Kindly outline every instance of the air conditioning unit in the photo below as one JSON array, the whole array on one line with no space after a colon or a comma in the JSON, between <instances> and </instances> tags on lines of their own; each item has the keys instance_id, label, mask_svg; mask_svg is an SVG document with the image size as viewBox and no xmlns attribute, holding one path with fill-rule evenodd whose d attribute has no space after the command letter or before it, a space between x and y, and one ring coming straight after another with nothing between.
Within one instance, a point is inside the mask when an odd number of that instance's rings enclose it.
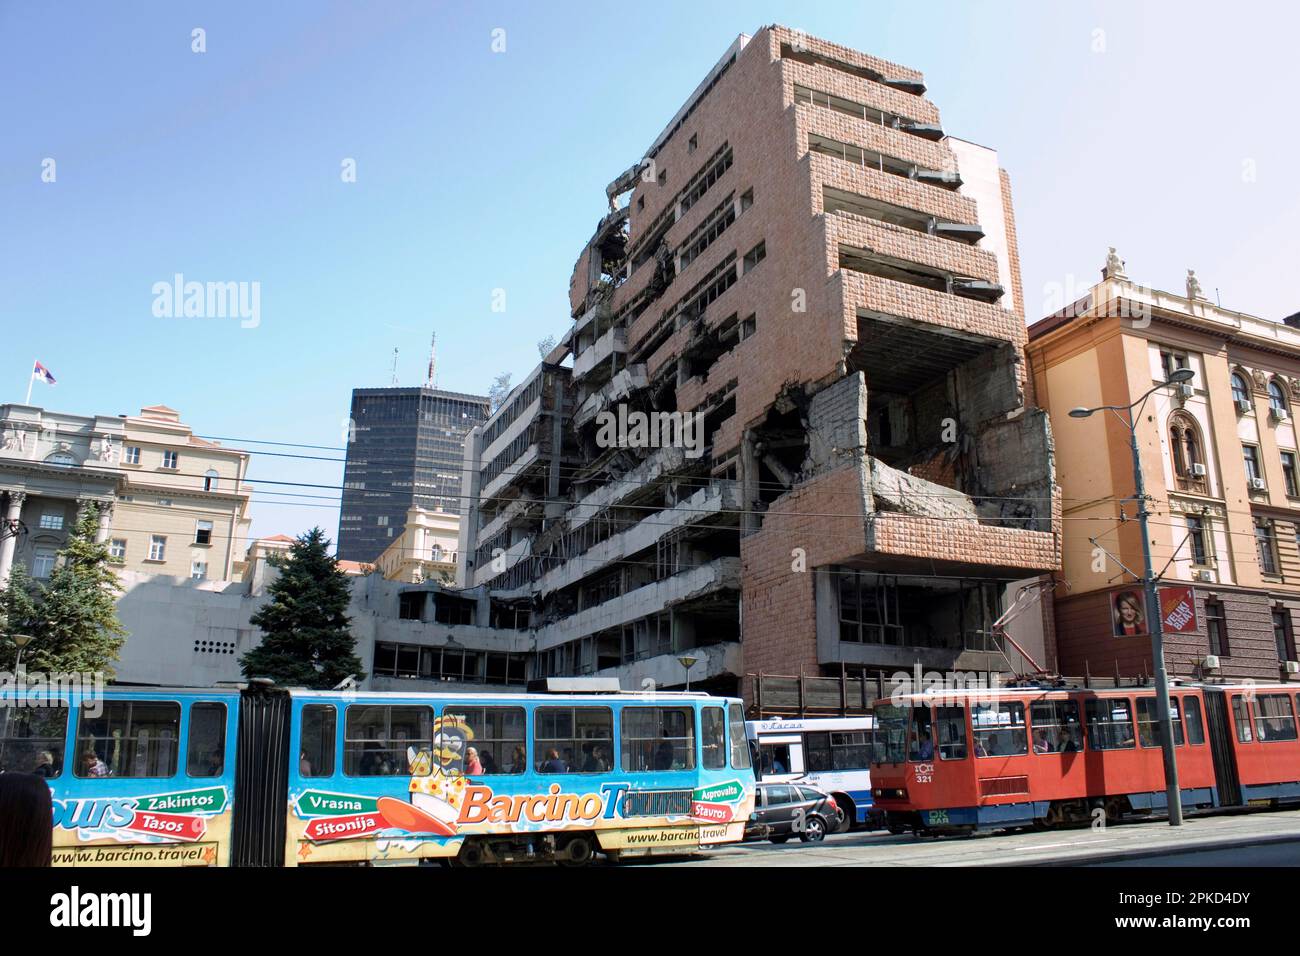
<instances>
[{"instance_id":1,"label":"air conditioning unit","mask_svg":"<svg viewBox=\"0 0 1300 956\"><path fill-rule=\"evenodd\" d=\"M1208 670L1218 669L1220 665L1219 657L1216 655L1207 655L1203 661L1204 668Z\"/></svg>"},{"instance_id":2,"label":"air conditioning unit","mask_svg":"<svg viewBox=\"0 0 1300 956\"><path fill-rule=\"evenodd\" d=\"M1203 569L1197 571L1195 576L1197 581L1208 583L1212 583L1214 579L1212 571Z\"/></svg>"},{"instance_id":3,"label":"air conditioning unit","mask_svg":"<svg viewBox=\"0 0 1300 956\"><path fill-rule=\"evenodd\" d=\"M1284 661L1285 673L1292 674L1300 673L1300 662L1294 661Z\"/></svg>"},{"instance_id":4,"label":"air conditioning unit","mask_svg":"<svg viewBox=\"0 0 1300 956\"><path fill-rule=\"evenodd\" d=\"M1206 466L1202 463L1197 462L1190 465L1190 474L1194 477L1202 478L1206 476L1207 472Z\"/></svg>"},{"instance_id":5,"label":"air conditioning unit","mask_svg":"<svg viewBox=\"0 0 1300 956\"><path fill-rule=\"evenodd\" d=\"M1244 414L1250 411L1251 407L1251 402L1247 399L1237 399L1235 402L1236 408L1239 414Z\"/></svg>"},{"instance_id":6,"label":"air conditioning unit","mask_svg":"<svg viewBox=\"0 0 1300 956\"><path fill-rule=\"evenodd\" d=\"M1265 490L1265 483L1263 478L1255 477L1249 479L1250 487L1251 491L1261 491Z\"/></svg>"},{"instance_id":7,"label":"air conditioning unit","mask_svg":"<svg viewBox=\"0 0 1300 956\"><path fill-rule=\"evenodd\" d=\"M1178 385L1177 384L1176 393L1178 398L1185 400L1192 398L1194 395L1194 388L1191 384L1183 383Z\"/></svg>"},{"instance_id":8,"label":"air conditioning unit","mask_svg":"<svg viewBox=\"0 0 1300 956\"><path fill-rule=\"evenodd\" d=\"M1279 422L1289 420L1289 413L1286 408L1270 407L1270 416L1271 420Z\"/></svg>"}]
</instances>

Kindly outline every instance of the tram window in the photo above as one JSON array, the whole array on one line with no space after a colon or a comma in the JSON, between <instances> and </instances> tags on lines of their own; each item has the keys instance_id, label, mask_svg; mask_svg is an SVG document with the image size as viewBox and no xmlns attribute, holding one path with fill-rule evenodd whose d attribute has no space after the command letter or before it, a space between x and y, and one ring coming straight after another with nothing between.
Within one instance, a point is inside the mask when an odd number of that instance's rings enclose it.
<instances>
[{"instance_id":1,"label":"tram window","mask_svg":"<svg viewBox=\"0 0 1300 956\"><path fill-rule=\"evenodd\" d=\"M433 709L426 706L353 705L346 708L344 748L344 775L362 777L406 775L411 772L408 749L426 750L432 746Z\"/></svg>"},{"instance_id":2,"label":"tram window","mask_svg":"<svg viewBox=\"0 0 1300 956\"><path fill-rule=\"evenodd\" d=\"M728 715L730 743L730 761L732 769L748 769L753 765L744 724L743 710L740 704L733 703L729 705Z\"/></svg>"},{"instance_id":3,"label":"tram window","mask_svg":"<svg viewBox=\"0 0 1300 956\"><path fill-rule=\"evenodd\" d=\"M613 737L613 712L607 707L538 707L534 716L535 760L538 772L550 774L593 772L582 770L587 759L590 755L607 767L612 767Z\"/></svg>"},{"instance_id":4,"label":"tram window","mask_svg":"<svg viewBox=\"0 0 1300 956\"><path fill-rule=\"evenodd\" d=\"M909 733L908 758L912 761L925 761L934 759L933 731L930 708L926 706L913 708L912 719Z\"/></svg>"},{"instance_id":5,"label":"tram window","mask_svg":"<svg viewBox=\"0 0 1300 956\"><path fill-rule=\"evenodd\" d=\"M976 757L1014 756L1027 754L1028 750L1024 704L1018 701L1004 701L995 703L972 705L971 712Z\"/></svg>"},{"instance_id":6,"label":"tram window","mask_svg":"<svg viewBox=\"0 0 1300 956\"><path fill-rule=\"evenodd\" d=\"M1097 750L1129 749L1135 747L1131 702L1126 698L1095 698L1086 701L1086 713L1089 748Z\"/></svg>"},{"instance_id":7,"label":"tram window","mask_svg":"<svg viewBox=\"0 0 1300 956\"><path fill-rule=\"evenodd\" d=\"M306 705L302 710L301 750L299 758L299 772L302 777L333 777L335 770L336 710L333 705Z\"/></svg>"},{"instance_id":8,"label":"tram window","mask_svg":"<svg viewBox=\"0 0 1300 956\"><path fill-rule=\"evenodd\" d=\"M1255 706L1257 740L1264 742L1288 741L1297 739L1296 722L1289 696L1282 694L1261 694L1256 697Z\"/></svg>"},{"instance_id":9,"label":"tram window","mask_svg":"<svg viewBox=\"0 0 1300 956\"><path fill-rule=\"evenodd\" d=\"M694 710L688 707L651 707L629 706L623 708L620 716L622 770L634 772L690 770L695 769L694 724Z\"/></svg>"},{"instance_id":10,"label":"tram window","mask_svg":"<svg viewBox=\"0 0 1300 956\"><path fill-rule=\"evenodd\" d=\"M719 707L704 707L701 713L702 763L706 769L719 769L726 766L726 722L725 711Z\"/></svg>"},{"instance_id":11,"label":"tram window","mask_svg":"<svg viewBox=\"0 0 1300 956\"><path fill-rule=\"evenodd\" d=\"M1247 704L1244 696L1239 694L1232 697L1232 706L1234 722L1236 729L1238 743L1249 743L1253 741L1253 737Z\"/></svg>"},{"instance_id":12,"label":"tram window","mask_svg":"<svg viewBox=\"0 0 1300 956\"><path fill-rule=\"evenodd\" d=\"M78 726L75 775L79 777L111 776L121 778L170 777L176 774L180 715L180 703L165 701L113 701L103 703L100 715L93 719L83 710Z\"/></svg>"},{"instance_id":13,"label":"tram window","mask_svg":"<svg viewBox=\"0 0 1300 956\"><path fill-rule=\"evenodd\" d=\"M51 779L62 775L67 731L67 704L59 702L52 706L25 707L0 707L0 772L31 773Z\"/></svg>"},{"instance_id":14,"label":"tram window","mask_svg":"<svg viewBox=\"0 0 1300 956\"><path fill-rule=\"evenodd\" d=\"M1187 738L1190 745L1203 745L1205 741L1204 729L1201 717L1201 710L1199 700L1193 696L1187 696L1182 698L1185 719Z\"/></svg>"},{"instance_id":15,"label":"tram window","mask_svg":"<svg viewBox=\"0 0 1300 956\"><path fill-rule=\"evenodd\" d=\"M958 706L938 707L936 726L940 758L944 760L963 760L968 756L966 725L966 708Z\"/></svg>"},{"instance_id":16,"label":"tram window","mask_svg":"<svg viewBox=\"0 0 1300 956\"><path fill-rule=\"evenodd\" d=\"M1082 749L1082 735L1077 701L1068 700L1038 700L1031 704L1030 713L1034 742L1033 748L1035 753L1075 753Z\"/></svg>"},{"instance_id":17,"label":"tram window","mask_svg":"<svg viewBox=\"0 0 1300 956\"><path fill-rule=\"evenodd\" d=\"M195 777L211 777L221 775L224 769L226 714L226 706L218 702L200 702L192 705L190 709L187 745L187 775Z\"/></svg>"},{"instance_id":18,"label":"tram window","mask_svg":"<svg viewBox=\"0 0 1300 956\"><path fill-rule=\"evenodd\" d=\"M1162 747L1159 728L1157 703L1155 697L1141 697L1137 699L1138 709L1138 736L1141 747ZM1176 746L1183 746L1185 742L1181 716L1181 710L1178 698L1170 696L1170 714L1174 738Z\"/></svg>"},{"instance_id":19,"label":"tram window","mask_svg":"<svg viewBox=\"0 0 1300 956\"><path fill-rule=\"evenodd\" d=\"M892 704L877 704L874 708L875 725L873 734L872 757L874 762L895 764L904 762L906 750L905 745L907 729L908 709Z\"/></svg>"},{"instance_id":20,"label":"tram window","mask_svg":"<svg viewBox=\"0 0 1300 956\"><path fill-rule=\"evenodd\" d=\"M449 716L456 717L465 729L464 753L468 759L469 749L473 748L482 770L476 772L466 768L465 773L471 775L521 774L527 771L526 744L526 714L522 707L455 707L444 708L440 732L449 736Z\"/></svg>"},{"instance_id":21,"label":"tram window","mask_svg":"<svg viewBox=\"0 0 1300 956\"><path fill-rule=\"evenodd\" d=\"M805 733L803 740L804 770L811 772L825 772L830 770L832 765L832 753L829 733Z\"/></svg>"},{"instance_id":22,"label":"tram window","mask_svg":"<svg viewBox=\"0 0 1300 956\"><path fill-rule=\"evenodd\" d=\"M791 773L791 762L788 744L759 744L760 767L763 775Z\"/></svg>"}]
</instances>

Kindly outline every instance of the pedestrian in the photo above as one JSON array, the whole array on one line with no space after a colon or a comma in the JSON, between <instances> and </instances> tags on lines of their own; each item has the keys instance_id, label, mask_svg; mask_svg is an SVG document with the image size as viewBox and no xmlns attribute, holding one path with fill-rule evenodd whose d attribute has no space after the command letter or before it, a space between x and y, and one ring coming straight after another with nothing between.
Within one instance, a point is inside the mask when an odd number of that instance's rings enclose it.
<instances>
[{"instance_id":1,"label":"pedestrian","mask_svg":"<svg viewBox=\"0 0 1300 956\"><path fill-rule=\"evenodd\" d=\"M53 823L51 793L45 779L37 775L10 772L0 774L0 869L14 867L50 867L52 863L52 845Z\"/></svg>"}]
</instances>

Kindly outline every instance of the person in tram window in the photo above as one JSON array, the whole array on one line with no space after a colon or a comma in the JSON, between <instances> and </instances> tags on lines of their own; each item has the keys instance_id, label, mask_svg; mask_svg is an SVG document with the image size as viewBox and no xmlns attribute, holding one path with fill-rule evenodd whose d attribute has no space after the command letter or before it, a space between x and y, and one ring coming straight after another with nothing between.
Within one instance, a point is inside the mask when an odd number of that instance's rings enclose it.
<instances>
[{"instance_id":1,"label":"person in tram window","mask_svg":"<svg viewBox=\"0 0 1300 956\"><path fill-rule=\"evenodd\" d=\"M32 771L33 775L47 778L57 776L57 772L54 765L53 754L49 751L43 751L38 754L35 765Z\"/></svg>"},{"instance_id":2,"label":"person in tram window","mask_svg":"<svg viewBox=\"0 0 1300 956\"><path fill-rule=\"evenodd\" d=\"M560 757L558 750L555 748L549 748L546 754L546 759L539 768L540 772L545 773L565 773L569 772L568 766Z\"/></svg>"},{"instance_id":3,"label":"person in tram window","mask_svg":"<svg viewBox=\"0 0 1300 956\"><path fill-rule=\"evenodd\" d=\"M656 750L654 761L654 770L669 770L673 769L674 761L674 756L673 747L671 743L665 740L660 742Z\"/></svg>"},{"instance_id":4,"label":"person in tram window","mask_svg":"<svg viewBox=\"0 0 1300 956\"><path fill-rule=\"evenodd\" d=\"M913 758L917 760L932 760L934 755L933 743L928 732L924 730L920 731L919 740Z\"/></svg>"},{"instance_id":5,"label":"person in tram window","mask_svg":"<svg viewBox=\"0 0 1300 956\"><path fill-rule=\"evenodd\" d=\"M302 750L300 754L299 771L300 775L305 776L312 776L312 766L306 750Z\"/></svg>"},{"instance_id":6,"label":"person in tram window","mask_svg":"<svg viewBox=\"0 0 1300 956\"><path fill-rule=\"evenodd\" d=\"M982 738L977 737L975 744L975 753L977 757L988 757L989 755L988 751Z\"/></svg>"},{"instance_id":7,"label":"person in tram window","mask_svg":"<svg viewBox=\"0 0 1300 956\"><path fill-rule=\"evenodd\" d=\"M1034 752L1040 754L1053 753L1054 749L1048 737L1046 730L1039 729L1037 732L1034 744Z\"/></svg>"},{"instance_id":8,"label":"person in tram window","mask_svg":"<svg viewBox=\"0 0 1300 956\"><path fill-rule=\"evenodd\" d=\"M1073 736L1068 728L1062 728L1058 734L1057 749L1060 753L1075 753L1078 749Z\"/></svg>"},{"instance_id":9,"label":"person in tram window","mask_svg":"<svg viewBox=\"0 0 1300 956\"><path fill-rule=\"evenodd\" d=\"M466 750L465 775L481 775L483 772L483 766L479 758L478 752L475 747L470 747Z\"/></svg>"},{"instance_id":10,"label":"person in tram window","mask_svg":"<svg viewBox=\"0 0 1300 956\"><path fill-rule=\"evenodd\" d=\"M520 774L526 772L526 751L525 747L521 745L517 745L514 749L509 773L514 774Z\"/></svg>"}]
</instances>

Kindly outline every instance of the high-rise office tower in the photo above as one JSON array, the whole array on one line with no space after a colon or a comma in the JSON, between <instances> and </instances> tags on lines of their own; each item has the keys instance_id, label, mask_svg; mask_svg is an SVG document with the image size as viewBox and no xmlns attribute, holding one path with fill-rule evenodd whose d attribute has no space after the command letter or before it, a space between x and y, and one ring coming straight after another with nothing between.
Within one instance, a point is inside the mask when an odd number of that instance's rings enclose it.
<instances>
[{"instance_id":1,"label":"high-rise office tower","mask_svg":"<svg viewBox=\"0 0 1300 956\"><path fill-rule=\"evenodd\" d=\"M406 512L413 506L459 513L465 434L488 417L489 398L425 387L362 388L353 390L338 540L339 559L373 562L402 530Z\"/></svg>"}]
</instances>

